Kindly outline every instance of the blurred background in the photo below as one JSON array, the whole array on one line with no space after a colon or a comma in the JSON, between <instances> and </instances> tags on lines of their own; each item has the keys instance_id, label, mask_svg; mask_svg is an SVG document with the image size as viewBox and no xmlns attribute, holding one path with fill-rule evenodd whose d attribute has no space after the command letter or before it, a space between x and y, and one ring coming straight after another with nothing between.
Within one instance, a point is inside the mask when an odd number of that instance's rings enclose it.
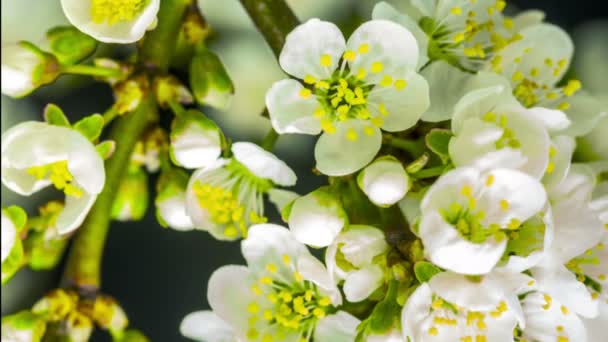
<instances>
[{"instance_id":1,"label":"blurred background","mask_svg":"<svg viewBox=\"0 0 608 342\"><path fill-rule=\"evenodd\" d=\"M178 332L180 321L187 313L208 308L206 293L207 279L216 268L229 263L243 263L238 243L218 242L202 231L179 232L162 228L156 221L152 209L141 222L114 223L110 232L103 261L103 291L117 298L127 313L133 327L140 329L153 341L186 341ZM199 0L202 11L215 33L209 45L223 60L235 84L236 94L229 109L221 113L204 108L204 112L214 119L233 140L259 141L270 128L268 121L260 116L264 106L264 94L273 82L284 77L270 50L255 29L237 0ZM539 8L546 13L546 21L559 25L573 35L576 51L574 66L576 76L581 79L586 89L608 103L608 14L602 5L595 1L539 0L510 0L508 10ZM49 102L58 104L71 119L106 110L112 104L112 94L108 87L79 77L63 77L55 84L42 88L26 99L14 100L2 95L0 112L2 131L18 122L41 119L42 108ZM41 43L46 31L53 26L67 24L58 0L1 0L1 38L3 44L24 40ZM316 17L335 22L347 33L370 17L375 0L287 0L301 20ZM30 306L47 291L57 285L61 274L61 266L54 271L35 273L23 268L2 290L2 316ZM299 177L295 191L304 194L323 182L323 178L313 176L310 171L314 165L312 150L316 138L303 136L282 136L274 151L295 170ZM33 214L39 204L51 197L47 192L26 199L12 194L2 186L2 205L20 204ZM587 139L595 139L608 149L606 137L592 133ZM102 333L96 333L92 341L110 341L109 337ZM104 46L97 53L112 53L117 47ZM406 6L407 0L388 1L399 7ZM608 118L601 123L604 132L608 131ZM271 221L278 222L277 213L269 213ZM155 184L155 177L150 177L151 185Z\"/></svg>"}]
</instances>

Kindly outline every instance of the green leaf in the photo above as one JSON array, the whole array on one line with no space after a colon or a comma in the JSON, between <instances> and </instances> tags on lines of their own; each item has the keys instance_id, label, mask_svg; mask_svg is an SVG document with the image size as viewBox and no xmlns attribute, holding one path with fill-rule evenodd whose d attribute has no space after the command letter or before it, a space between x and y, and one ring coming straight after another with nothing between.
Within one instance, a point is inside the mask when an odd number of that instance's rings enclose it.
<instances>
[{"instance_id":1,"label":"green leaf","mask_svg":"<svg viewBox=\"0 0 608 342\"><path fill-rule=\"evenodd\" d=\"M4 210L6 215L8 215L11 221L12 221L16 228L18 232L22 230L24 228L27 221L27 214L21 207L14 205L13 205L5 209Z\"/></svg>"},{"instance_id":2,"label":"green leaf","mask_svg":"<svg viewBox=\"0 0 608 342\"><path fill-rule=\"evenodd\" d=\"M426 135L425 140L426 144L429 149L441 158L442 162L446 165L449 160L449 149L448 149L450 138L454 135L452 135L451 131L443 129L433 129Z\"/></svg>"},{"instance_id":3,"label":"green leaf","mask_svg":"<svg viewBox=\"0 0 608 342\"><path fill-rule=\"evenodd\" d=\"M115 141L111 140L106 140L96 145L95 147L98 153L101 155L102 159L106 160L110 158L114 152L116 147L116 145Z\"/></svg>"},{"instance_id":4,"label":"green leaf","mask_svg":"<svg viewBox=\"0 0 608 342\"><path fill-rule=\"evenodd\" d=\"M372 333L379 334L387 333L395 325L395 321L400 317L401 307L397 302L397 298L399 282L393 279L389 284L389 288L387 294L383 300L376 305L369 319L369 329Z\"/></svg>"},{"instance_id":5,"label":"green leaf","mask_svg":"<svg viewBox=\"0 0 608 342\"><path fill-rule=\"evenodd\" d=\"M436 266L429 262L423 261L418 261L414 266L414 272L417 279L421 284L428 281L435 275L442 272L442 270Z\"/></svg>"},{"instance_id":6,"label":"green leaf","mask_svg":"<svg viewBox=\"0 0 608 342\"><path fill-rule=\"evenodd\" d=\"M93 54L97 47L97 41L91 37L81 32L73 26L61 26L53 28L47 32L47 38L49 42L49 48L61 64L66 65L72 65L81 62L92 54Z\"/></svg>"},{"instance_id":7,"label":"green leaf","mask_svg":"<svg viewBox=\"0 0 608 342\"><path fill-rule=\"evenodd\" d=\"M101 134L104 126L104 120L102 115L98 114L94 114L89 116L82 119L73 125L75 129L85 136L88 140L93 141L97 140Z\"/></svg>"},{"instance_id":8,"label":"green leaf","mask_svg":"<svg viewBox=\"0 0 608 342\"><path fill-rule=\"evenodd\" d=\"M45 107L44 114L44 118L47 123L51 125L67 127L71 127L70 123L62 110L57 106L53 104L49 104Z\"/></svg>"}]
</instances>

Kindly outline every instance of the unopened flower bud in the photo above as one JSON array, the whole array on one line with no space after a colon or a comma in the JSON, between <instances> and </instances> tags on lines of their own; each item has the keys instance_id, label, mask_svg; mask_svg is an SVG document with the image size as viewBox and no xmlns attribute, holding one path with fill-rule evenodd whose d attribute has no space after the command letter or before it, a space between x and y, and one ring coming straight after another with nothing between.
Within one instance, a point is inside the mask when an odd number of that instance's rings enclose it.
<instances>
[{"instance_id":1,"label":"unopened flower bud","mask_svg":"<svg viewBox=\"0 0 608 342\"><path fill-rule=\"evenodd\" d=\"M114 299L108 296L100 295L94 300L92 316L96 323L102 328L114 332L122 332L128 325L128 320L124 311Z\"/></svg>"},{"instance_id":2,"label":"unopened flower bud","mask_svg":"<svg viewBox=\"0 0 608 342\"><path fill-rule=\"evenodd\" d=\"M170 102L176 102L184 104L189 104L193 102L193 98L191 93L185 86L181 84L177 78L169 75L169 76L156 77L154 84L154 89L157 101L157 102L161 107L166 108Z\"/></svg>"},{"instance_id":3,"label":"unopened flower bud","mask_svg":"<svg viewBox=\"0 0 608 342\"><path fill-rule=\"evenodd\" d=\"M40 342L46 330L46 323L42 317L27 310L25 310L12 315L3 317L1 323L1 338L2 342Z\"/></svg>"},{"instance_id":4,"label":"unopened flower bud","mask_svg":"<svg viewBox=\"0 0 608 342\"><path fill-rule=\"evenodd\" d=\"M73 65L83 60L92 54L93 54L97 46L97 41L91 37L81 32L73 26L61 26L50 29L46 34L50 50L62 65Z\"/></svg>"},{"instance_id":5,"label":"unopened flower bud","mask_svg":"<svg viewBox=\"0 0 608 342\"><path fill-rule=\"evenodd\" d=\"M131 165L126 174L121 181L116 198L113 204L112 213L112 218L121 221L134 221L141 220L144 216L147 210L149 194L148 191L148 177L146 172L140 167L135 165Z\"/></svg>"},{"instance_id":6,"label":"unopened flower bud","mask_svg":"<svg viewBox=\"0 0 608 342\"><path fill-rule=\"evenodd\" d=\"M88 317L82 313L78 311L72 311L68 316L65 321L65 334L69 337L68 341L73 342L87 342L92 334L94 327L93 321Z\"/></svg>"},{"instance_id":7,"label":"unopened flower bud","mask_svg":"<svg viewBox=\"0 0 608 342\"><path fill-rule=\"evenodd\" d=\"M207 105L219 109L226 109L234 93L234 86L224 66L217 55L208 50L204 50L198 52L192 60L190 67L190 85L196 99L200 104Z\"/></svg>"},{"instance_id":8,"label":"unopened flower bud","mask_svg":"<svg viewBox=\"0 0 608 342\"><path fill-rule=\"evenodd\" d=\"M53 82L60 74L58 61L54 56L44 52L31 43L22 41L18 43L2 47L2 58L1 75L2 83L1 88L3 94L16 98L25 96L41 86Z\"/></svg>"},{"instance_id":9,"label":"unopened flower bud","mask_svg":"<svg viewBox=\"0 0 608 342\"><path fill-rule=\"evenodd\" d=\"M114 106L118 113L119 114L123 114L134 111L138 107L141 102L144 93L139 83L136 80L130 79L125 81L117 83L113 88L116 101Z\"/></svg>"},{"instance_id":10,"label":"unopened flower bud","mask_svg":"<svg viewBox=\"0 0 608 342\"><path fill-rule=\"evenodd\" d=\"M8 281L23 265L24 255L22 242L19 235L24 228L27 220L27 215L19 206L12 206L7 208L2 208L1 219L2 223L1 228L1 280L2 284Z\"/></svg>"},{"instance_id":11,"label":"unopened flower bud","mask_svg":"<svg viewBox=\"0 0 608 342\"><path fill-rule=\"evenodd\" d=\"M387 207L396 203L404 197L410 187L410 183L409 178L402 165L398 160L391 156L386 156L377 159L361 171L357 179L358 184L361 189L374 204L383 207Z\"/></svg>"},{"instance_id":12,"label":"unopened flower bud","mask_svg":"<svg viewBox=\"0 0 608 342\"><path fill-rule=\"evenodd\" d=\"M44 315L48 321L56 322L65 319L71 312L75 310L78 304L78 295L74 292L61 289L56 289L50 292L37 302L36 302L32 308L32 312L37 314Z\"/></svg>"},{"instance_id":13,"label":"unopened flower bud","mask_svg":"<svg viewBox=\"0 0 608 342\"><path fill-rule=\"evenodd\" d=\"M186 212L186 190L189 178L188 174L182 170L174 168L162 173L157 184L157 196L155 200L157 218L162 225L178 230L191 230L194 226L190 218Z\"/></svg>"},{"instance_id":14,"label":"unopened flower bud","mask_svg":"<svg viewBox=\"0 0 608 342\"><path fill-rule=\"evenodd\" d=\"M170 135L171 147L171 156L174 162L178 165L190 169L200 168L209 165L213 162L220 156L222 143L220 130L214 122L206 117L203 113L195 110L189 110L174 118Z\"/></svg>"}]
</instances>

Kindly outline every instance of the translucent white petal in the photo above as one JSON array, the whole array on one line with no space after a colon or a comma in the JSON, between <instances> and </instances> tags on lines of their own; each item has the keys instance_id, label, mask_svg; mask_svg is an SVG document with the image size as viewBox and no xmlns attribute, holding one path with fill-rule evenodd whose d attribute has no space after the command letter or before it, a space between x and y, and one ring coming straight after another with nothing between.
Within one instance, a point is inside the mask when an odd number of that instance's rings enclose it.
<instances>
[{"instance_id":1,"label":"translucent white petal","mask_svg":"<svg viewBox=\"0 0 608 342\"><path fill-rule=\"evenodd\" d=\"M388 158L382 158L378 159L362 170L357 179L359 186L372 202L379 206L387 207L393 205L403 198L409 189L410 185L409 178L402 165L399 161L394 158L390 157Z\"/></svg>"},{"instance_id":2,"label":"translucent white petal","mask_svg":"<svg viewBox=\"0 0 608 342\"><path fill-rule=\"evenodd\" d=\"M428 283L434 293L443 298L449 302L473 311L487 311L493 309L499 301L504 298L504 294L501 288L496 286L491 281L487 281L489 275L476 282L470 280L465 276L451 272L442 272L432 277Z\"/></svg>"},{"instance_id":3,"label":"translucent white petal","mask_svg":"<svg viewBox=\"0 0 608 342\"><path fill-rule=\"evenodd\" d=\"M315 135L321 133L320 121L313 116L316 108L320 106L315 97L304 98L299 94L304 87L300 82L290 79L275 82L266 94L266 105L268 109L273 128L280 134L289 133L297 133Z\"/></svg>"},{"instance_id":4,"label":"translucent white petal","mask_svg":"<svg viewBox=\"0 0 608 342\"><path fill-rule=\"evenodd\" d=\"M15 243L17 234L16 229L11 219L4 212L2 209L1 220L1 262L3 262L9 255Z\"/></svg>"},{"instance_id":5,"label":"translucent white petal","mask_svg":"<svg viewBox=\"0 0 608 342\"><path fill-rule=\"evenodd\" d=\"M305 244L316 247L324 247L331 244L342 229L346 223L346 215L339 201L331 194L324 190L320 189L299 198L293 203L289 218L289 228L297 240Z\"/></svg>"},{"instance_id":6,"label":"translucent white petal","mask_svg":"<svg viewBox=\"0 0 608 342\"><path fill-rule=\"evenodd\" d=\"M284 186L291 186L296 183L297 177L291 168L273 154L252 143L244 142L238 142L233 144L231 149L235 159L241 163L255 175L258 177L272 180L276 184Z\"/></svg>"},{"instance_id":7,"label":"translucent white petal","mask_svg":"<svg viewBox=\"0 0 608 342\"><path fill-rule=\"evenodd\" d=\"M429 107L429 87L427 81L420 75L412 71L402 73L397 73L392 76L398 80L404 80L407 84L403 90L394 86L384 87L380 86L373 89L368 96L369 109L373 116L381 116L383 120L382 129L391 132L396 132L405 130L415 125L422 115ZM384 114L379 110L383 106Z\"/></svg>"},{"instance_id":8,"label":"translucent white petal","mask_svg":"<svg viewBox=\"0 0 608 342\"><path fill-rule=\"evenodd\" d=\"M357 318L343 311L338 311L337 313L326 317L318 321L315 331L314 336L315 341L349 342L353 342L357 333L356 329L360 322Z\"/></svg>"},{"instance_id":9,"label":"translucent white petal","mask_svg":"<svg viewBox=\"0 0 608 342\"><path fill-rule=\"evenodd\" d=\"M376 20L383 19L392 21L401 25L411 32L417 42L419 49L419 56L417 69L423 66L428 62L427 51L429 38L420 28L415 19L408 16L397 11L393 6L386 2L380 2L375 5L372 14L372 19Z\"/></svg>"},{"instance_id":10,"label":"translucent white petal","mask_svg":"<svg viewBox=\"0 0 608 342\"><path fill-rule=\"evenodd\" d=\"M430 260L438 266L458 273L472 275L479 275L489 273L500 259L505 249L507 240L497 241L491 237L483 243L474 243L466 240L460 236L456 228L446 222L440 214L436 212L432 212L422 216L419 228L419 234L425 248L425 253Z\"/></svg>"},{"instance_id":11,"label":"translucent white petal","mask_svg":"<svg viewBox=\"0 0 608 342\"><path fill-rule=\"evenodd\" d=\"M380 149L382 137L380 130L366 122L361 120L349 120L337 123L337 129L335 133L324 133L319 139L315 147L315 157L317 164L316 166L319 171L329 176L340 176L347 175L359 170L372 161ZM350 140L351 136L356 136L356 140Z\"/></svg>"},{"instance_id":12,"label":"translucent white petal","mask_svg":"<svg viewBox=\"0 0 608 342\"><path fill-rule=\"evenodd\" d=\"M107 43L116 43L127 44L132 43L141 39L148 28L154 23L160 4L160 0L152 0L148 1L146 6L133 20L125 21L119 21L110 25L106 23L98 24L94 23L91 16L91 1L71 0L61 0L63 11L70 23L83 32L91 36L97 40Z\"/></svg>"},{"instance_id":13,"label":"translucent white petal","mask_svg":"<svg viewBox=\"0 0 608 342\"><path fill-rule=\"evenodd\" d=\"M433 299L432 297L433 293L428 283L422 283L408 299L402 311L401 322L404 340L408 340L408 338L413 341L423 341L421 335L422 330L419 324L427 318L429 309L431 306Z\"/></svg>"},{"instance_id":14,"label":"translucent white petal","mask_svg":"<svg viewBox=\"0 0 608 342\"><path fill-rule=\"evenodd\" d=\"M568 136L562 135L551 138L551 145L555 154L554 156L550 156L550 164L552 163L552 169L547 171L543 177L542 181L548 189L558 186L568 174L570 168L572 156L576 146L576 143L574 139Z\"/></svg>"},{"instance_id":15,"label":"translucent white petal","mask_svg":"<svg viewBox=\"0 0 608 342\"><path fill-rule=\"evenodd\" d=\"M529 108L527 113L535 118L544 124L545 128L550 132L557 132L565 129L571 125L571 121L570 121L564 112L557 110L540 107Z\"/></svg>"},{"instance_id":16,"label":"translucent white petal","mask_svg":"<svg viewBox=\"0 0 608 342\"><path fill-rule=\"evenodd\" d=\"M375 265L370 265L359 270L349 273L345 280L343 287L345 298L350 302L359 302L366 299L370 295L381 285L383 284L384 278L383 272L379 266Z\"/></svg>"},{"instance_id":17,"label":"translucent white petal","mask_svg":"<svg viewBox=\"0 0 608 342\"><path fill-rule=\"evenodd\" d=\"M269 201L275 205L280 214L286 206L290 204L300 196L295 192L279 189L272 188L268 192Z\"/></svg>"},{"instance_id":18,"label":"translucent white petal","mask_svg":"<svg viewBox=\"0 0 608 342\"><path fill-rule=\"evenodd\" d=\"M227 323L231 326L238 332L246 332L248 327L248 315L243 314L247 309L248 304L256 299L250 288L253 281L250 271L245 266L229 265L217 269L211 276L208 283L207 297L209 304L214 312L219 318Z\"/></svg>"},{"instance_id":19,"label":"translucent white petal","mask_svg":"<svg viewBox=\"0 0 608 342\"><path fill-rule=\"evenodd\" d=\"M608 110L605 105L604 105L591 95L583 91L581 91L566 100L570 104L570 108L565 111L572 125L559 133L573 136L580 136L590 133L599 123L599 122L608 116Z\"/></svg>"},{"instance_id":20,"label":"translucent white petal","mask_svg":"<svg viewBox=\"0 0 608 342\"><path fill-rule=\"evenodd\" d=\"M323 263L310 254L301 254L297 260L297 268L304 279L314 283L322 294L329 297L331 299L332 305L337 306L342 305L342 296L334 281L325 267Z\"/></svg>"},{"instance_id":21,"label":"translucent white petal","mask_svg":"<svg viewBox=\"0 0 608 342\"><path fill-rule=\"evenodd\" d=\"M241 250L250 270L256 274L262 274L266 269L267 265L273 264L277 267L278 273L291 277L293 272L292 268L284 263L284 256L288 256L290 260L297 261L302 255L310 255L305 246L297 241L287 228L274 224L258 224L250 227L247 238L241 242Z\"/></svg>"},{"instance_id":22,"label":"translucent white petal","mask_svg":"<svg viewBox=\"0 0 608 342\"><path fill-rule=\"evenodd\" d=\"M84 192L83 195L79 198L72 196L66 196L65 204L64 208L57 217L55 224L55 227L59 234L67 234L78 228L82 223L86 217L89 211L95 202L97 195L92 195Z\"/></svg>"},{"instance_id":23,"label":"translucent white petal","mask_svg":"<svg viewBox=\"0 0 608 342\"><path fill-rule=\"evenodd\" d=\"M348 63L355 74L361 69L365 69L366 73L364 80L368 83L377 84L383 77L383 75L388 75L394 78L404 74L406 71L415 70L418 64L419 55L419 51L417 43L412 33L402 26L396 23L386 20L373 20L365 23L358 27L348 40L347 45L347 49L356 53L356 58ZM380 63L382 67L378 68L372 68L373 63ZM360 50L362 46L367 47L367 52L361 53Z\"/></svg>"},{"instance_id":24,"label":"translucent white petal","mask_svg":"<svg viewBox=\"0 0 608 342\"><path fill-rule=\"evenodd\" d=\"M199 341L212 342L237 342L237 338L234 334L233 328L211 311L196 311L185 316L180 325L180 333L185 337Z\"/></svg>"},{"instance_id":25,"label":"translucent white petal","mask_svg":"<svg viewBox=\"0 0 608 342\"><path fill-rule=\"evenodd\" d=\"M337 26L332 23L313 18L302 24L297 27L287 35L284 46L279 57L279 62L282 68L289 74L303 80L308 74L318 79L325 79L330 77L332 73L338 66L338 62L342 55L345 49L345 41L341 32ZM321 65L321 58L325 55L329 56L331 62L330 66L325 66Z\"/></svg>"},{"instance_id":26,"label":"translucent white petal","mask_svg":"<svg viewBox=\"0 0 608 342\"><path fill-rule=\"evenodd\" d=\"M587 335L584 327L579 317L575 313L564 314L561 309L562 305L557 300L553 299L550 305L548 305L543 293L536 292L526 296L523 302L523 307L526 320L526 327L523 332L523 337L532 341L557 341L559 336L566 337L568 341L587 341Z\"/></svg>"},{"instance_id":27,"label":"translucent white petal","mask_svg":"<svg viewBox=\"0 0 608 342\"><path fill-rule=\"evenodd\" d=\"M526 10L517 14L513 19L513 27L514 31L518 32L525 28L542 23L545 18L545 13L539 10Z\"/></svg>"}]
</instances>

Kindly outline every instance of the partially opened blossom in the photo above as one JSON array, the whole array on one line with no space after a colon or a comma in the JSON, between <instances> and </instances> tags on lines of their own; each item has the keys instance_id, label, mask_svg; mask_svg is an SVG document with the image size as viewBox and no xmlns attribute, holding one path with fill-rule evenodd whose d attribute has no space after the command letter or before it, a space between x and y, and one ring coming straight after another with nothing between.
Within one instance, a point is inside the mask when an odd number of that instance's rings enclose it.
<instances>
[{"instance_id":1,"label":"partially opened blossom","mask_svg":"<svg viewBox=\"0 0 608 342\"><path fill-rule=\"evenodd\" d=\"M191 177L186 192L186 213L190 217L195 228L207 231L216 238L222 240L232 240L247 236L247 230L250 225L265 222L263 196L276 186L293 186L296 181L296 175L285 163L272 154L252 143L238 142L232 145L233 158L227 159L218 159L211 165L196 170Z\"/></svg>"},{"instance_id":2,"label":"partially opened blossom","mask_svg":"<svg viewBox=\"0 0 608 342\"><path fill-rule=\"evenodd\" d=\"M2 94L16 98L26 96L40 86L54 81L59 74L59 69L57 60L51 55L43 52L38 48L32 44L25 42L2 46L1 83L1 88Z\"/></svg>"},{"instance_id":3,"label":"partially opened blossom","mask_svg":"<svg viewBox=\"0 0 608 342\"><path fill-rule=\"evenodd\" d=\"M61 0L63 11L70 23L83 32L102 42L109 43L119 43L123 44L132 43L141 39L148 28L154 25L160 4L160 0Z\"/></svg>"},{"instance_id":4,"label":"partially opened blossom","mask_svg":"<svg viewBox=\"0 0 608 342\"><path fill-rule=\"evenodd\" d=\"M344 280L343 288L346 299L350 302L358 302L365 299L380 286L384 284L385 276L385 271L382 265L374 262L378 256L388 251L388 245L385 239L384 233L379 229L369 226L363 226L353 225L339 235L332 244L326 251L325 262L332 278L336 281Z\"/></svg>"},{"instance_id":5,"label":"partially opened blossom","mask_svg":"<svg viewBox=\"0 0 608 342\"><path fill-rule=\"evenodd\" d=\"M424 245L426 255L432 262L441 267L458 273L474 275L489 273L502 257L513 232L519 231L524 223L542 210L545 205L547 196L541 183L528 175L519 171L506 169L494 169L482 172L474 168L458 168L445 174L434 183L425 195L421 205L421 217L418 233Z\"/></svg>"},{"instance_id":6,"label":"partially opened blossom","mask_svg":"<svg viewBox=\"0 0 608 342\"><path fill-rule=\"evenodd\" d=\"M289 74L303 81L289 79L276 82L266 94L266 102L273 127L279 133L322 134L315 147L315 156L317 167L322 173L332 176L346 175L355 172L370 162L379 151L382 138L380 129L391 132L402 131L413 126L429 105L428 84L416 71L419 57L419 50L414 36L406 29L395 23L384 20L373 20L361 25L346 42L339 29L332 23L312 19L294 29L288 36L279 59L281 67Z\"/></svg>"},{"instance_id":7,"label":"partially opened blossom","mask_svg":"<svg viewBox=\"0 0 608 342\"><path fill-rule=\"evenodd\" d=\"M70 128L50 125L46 123L29 121L19 124L7 130L2 136L2 183L11 190L21 195L28 196L52 184L56 188L65 193L65 206L56 219L55 227L60 234L65 234L71 232L80 226L103 187L105 182L105 171L102 158L98 153L92 143L80 133Z\"/></svg>"},{"instance_id":8,"label":"partially opened blossom","mask_svg":"<svg viewBox=\"0 0 608 342\"><path fill-rule=\"evenodd\" d=\"M190 322L185 321L183 327L191 326L184 332L193 337L212 337L207 334L212 329L227 337L224 341L231 341L230 336L231 331L238 341L245 340L269 341L273 340L298 341L352 341L356 333L357 319L346 313L335 309L342 303L341 294L321 262L314 258L303 245L296 241L288 230L280 226L269 224L251 226L248 237L242 241L241 248L248 266L227 265L216 270L210 278L207 292L209 302L214 314L197 314L196 321L200 328L194 330Z\"/></svg>"},{"instance_id":9,"label":"partially opened blossom","mask_svg":"<svg viewBox=\"0 0 608 342\"><path fill-rule=\"evenodd\" d=\"M398 202L405 196L411 185L409 177L401 163L395 158L391 156L386 156L377 159L361 171L358 176L357 181L360 188L374 204L383 207L388 207Z\"/></svg>"}]
</instances>

